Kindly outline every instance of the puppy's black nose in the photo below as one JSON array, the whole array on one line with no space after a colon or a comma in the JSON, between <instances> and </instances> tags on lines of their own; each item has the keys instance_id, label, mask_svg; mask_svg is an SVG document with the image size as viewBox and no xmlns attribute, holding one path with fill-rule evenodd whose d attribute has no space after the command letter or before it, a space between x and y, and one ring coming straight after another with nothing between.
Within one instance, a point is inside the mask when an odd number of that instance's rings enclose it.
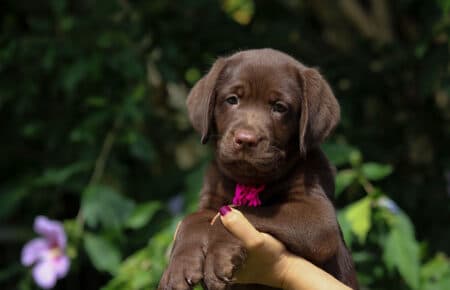
<instances>
[{"instance_id":1,"label":"puppy's black nose","mask_svg":"<svg viewBox=\"0 0 450 290\"><path fill-rule=\"evenodd\" d=\"M240 149L246 147L254 147L259 143L260 139L255 132L250 131L250 130L239 129L235 131L234 136L234 144L236 148Z\"/></svg>"}]
</instances>

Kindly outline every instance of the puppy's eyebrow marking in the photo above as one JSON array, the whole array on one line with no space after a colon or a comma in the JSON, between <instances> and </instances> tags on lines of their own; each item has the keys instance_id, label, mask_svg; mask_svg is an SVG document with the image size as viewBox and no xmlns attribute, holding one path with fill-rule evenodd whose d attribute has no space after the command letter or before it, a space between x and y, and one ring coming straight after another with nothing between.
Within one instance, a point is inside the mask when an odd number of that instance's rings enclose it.
<instances>
[{"instance_id":1,"label":"puppy's eyebrow marking","mask_svg":"<svg viewBox=\"0 0 450 290\"><path fill-rule=\"evenodd\" d=\"M245 91L245 88L243 84L238 83L230 86L226 88L226 92L229 93L235 93L241 96L244 95Z\"/></svg>"}]
</instances>

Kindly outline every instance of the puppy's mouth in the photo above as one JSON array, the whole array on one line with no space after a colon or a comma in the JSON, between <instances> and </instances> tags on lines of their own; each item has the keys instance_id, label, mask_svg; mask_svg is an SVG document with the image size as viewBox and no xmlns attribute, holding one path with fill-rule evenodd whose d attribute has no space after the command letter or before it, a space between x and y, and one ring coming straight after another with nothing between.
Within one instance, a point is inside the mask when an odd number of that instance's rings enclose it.
<instances>
[{"instance_id":1,"label":"puppy's mouth","mask_svg":"<svg viewBox=\"0 0 450 290\"><path fill-rule=\"evenodd\" d=\"M273 145L267 145L265 149L258 148L249 150L236 150L226 144L218 145L217 160L219 165L226 175L239 182L244 183L258 183L265 182L272 179L277 176L278 170L284 163L286 155L285 151Z\"/></svg>"}]
</instances>

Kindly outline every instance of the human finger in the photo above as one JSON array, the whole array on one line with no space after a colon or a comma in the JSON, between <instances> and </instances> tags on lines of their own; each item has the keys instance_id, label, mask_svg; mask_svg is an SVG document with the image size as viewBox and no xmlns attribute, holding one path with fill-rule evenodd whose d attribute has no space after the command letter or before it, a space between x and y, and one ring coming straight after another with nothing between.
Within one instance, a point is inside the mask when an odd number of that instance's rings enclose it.
<instances>
[{"instance_id":1,"label":"human finger","mask_svg":"<svg viewBox=\"0 0 450 290\"><path fill-rule=\"evenodd\" d=\"M230 208L229 206L225 206L220 209L221 218L222 222L227 230L231 232L234 236L241 240L246 248L250 250L260 247L264 244L264 238L261 232L257 231L254 227L248 220L239 210Z\"/></svg>"}]
</instances>

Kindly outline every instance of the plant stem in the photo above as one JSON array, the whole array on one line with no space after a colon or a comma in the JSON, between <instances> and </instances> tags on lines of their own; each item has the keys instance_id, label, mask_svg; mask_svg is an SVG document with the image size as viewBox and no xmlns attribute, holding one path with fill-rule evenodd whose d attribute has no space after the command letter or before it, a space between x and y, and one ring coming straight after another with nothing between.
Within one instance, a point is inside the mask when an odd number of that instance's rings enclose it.
<instances>
[{"instance_id":1,"label":"plant stem","mask_svg":"<svg viewBox=\"0 0 450 290\"><path fill-rule=\"evenodd\" d=\"M112 148L116 137L116 132L119 124L118 119L116 119L112 128L108 132L103 142L101 150L96 160L92 175L86 187L87 190L92 186L98 183L103 175L105 168L106 163L110 154ZM78 224L81 230L83 230L84 220L81 205L76 217L77 224Z\"/></svg>"}]
</instances>

